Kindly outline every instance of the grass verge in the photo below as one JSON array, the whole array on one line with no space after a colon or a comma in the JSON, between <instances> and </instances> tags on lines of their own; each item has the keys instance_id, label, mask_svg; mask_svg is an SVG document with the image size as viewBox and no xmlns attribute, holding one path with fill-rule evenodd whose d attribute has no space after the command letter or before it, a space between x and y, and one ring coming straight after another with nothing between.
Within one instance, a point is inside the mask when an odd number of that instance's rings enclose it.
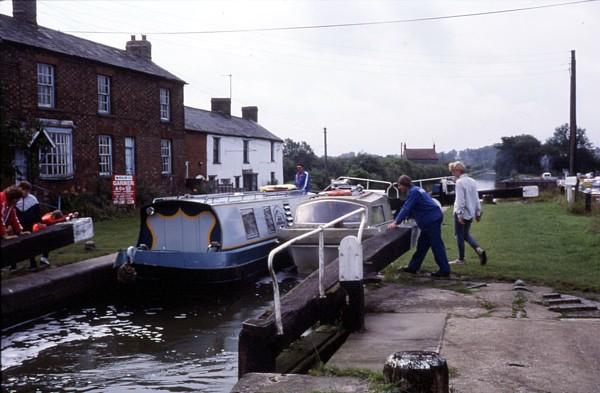
<instances>
[{"instance_id":1,"label":"grass verge","mask_svg":"<svg viewBox=\"0 0 600 393\"><path fill-rule=\"evenodd\" d=\"M470 277L497 280L513 280L520 278L532 283L548 285L560 290L571 290L600 292L600 234L597 214L585 215L572 214L555 201L536 202L514 202L483 206L484 214L482 221L472 225L471 233L488 253L488 265L481 266L474 251L466 244L466 265L452 265L453 272ZM442 231L448 256L451 260L457 257L457 247L453 232L452 209L447 210ZM393 271L409 262L412 251L398 259L389 268ZM423 266L424 270L433 271L438 268L429 252ZM388 269L386 277L390 276Z\"/></svg>"}]
</instances>

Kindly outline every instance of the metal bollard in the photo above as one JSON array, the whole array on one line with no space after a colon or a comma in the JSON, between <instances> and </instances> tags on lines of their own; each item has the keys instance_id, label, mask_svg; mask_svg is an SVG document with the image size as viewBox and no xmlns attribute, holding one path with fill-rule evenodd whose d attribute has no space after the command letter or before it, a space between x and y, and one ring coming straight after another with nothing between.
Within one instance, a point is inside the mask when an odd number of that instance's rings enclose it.
<instances>
[{"instance_id":1,"label":"metal bollard","mask_svg":"<svg viewBox=\"0 0 600 393\"><path fill-rule=\"evenodd\" d=\"M359 331L364 329L364 298L363 275L363 254L362 245L356 236L348 236L341 240L339 248L339 279L340 285L347 291L347 312L344 313L343 320L344 326L351 331Z\"/></svg>"}]
</instances>

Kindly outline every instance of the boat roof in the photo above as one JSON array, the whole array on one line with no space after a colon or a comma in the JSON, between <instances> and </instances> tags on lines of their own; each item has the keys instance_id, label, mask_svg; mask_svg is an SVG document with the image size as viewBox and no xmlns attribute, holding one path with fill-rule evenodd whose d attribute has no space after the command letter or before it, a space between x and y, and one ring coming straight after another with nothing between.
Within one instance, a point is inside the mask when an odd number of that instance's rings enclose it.
<instances>
[{"instance_id":1,"label":"boat roof","mask_svg":"<svg viewBox=\"0 0 600 393\"><path fill-rule=\"evenodd\" d=\"M177 196L161 197L153 199L153 203L176 201L196 203L205 204L213 206L230 204L244 202L262 201L272 199L281 199L293 196L299 196L304 195L303 190L293 190L289 191L269 192L251 191L253 192L238 192L228 193L208 194L194 195L188 194Z\"/></svg>"},{"instance_id":2,"label":"boat roof","mask_svg":"<svg viewBox=\"0 0 600 393\"><path fill-rule=\"evenodd\" d=\"M371 205L377 202L384 202L387 197L386 195L381 193L369 191L365 191L352 195L330 196L332 195L319 195L312 197L306 201L301 204L306 204L311 202L322 201L338 200L352 202L361 204L366 205Z\"/></svg>"}]
</instances>

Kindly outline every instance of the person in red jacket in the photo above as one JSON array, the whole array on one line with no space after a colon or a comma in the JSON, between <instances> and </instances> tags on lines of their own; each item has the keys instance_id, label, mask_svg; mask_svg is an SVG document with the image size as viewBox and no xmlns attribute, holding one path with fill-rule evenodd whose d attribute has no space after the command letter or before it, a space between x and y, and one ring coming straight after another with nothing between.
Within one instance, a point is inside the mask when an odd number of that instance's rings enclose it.
<instances>
[{"instance_id":1,"label":"person in red jacket","mask_svg":"<svg viewBox=\"0 0 600 393\"><path fill-rule=\"evenodd\" d=\"M11 186L0 192L0 238L7 240L15 238L19 235L28 235L30 231L24 231L16 214L15 207L18 200L22 198L23 194L19 188ZM16 265L14 262L11 266L12 270L16 269Z\"/></svg>"}]
</instances>

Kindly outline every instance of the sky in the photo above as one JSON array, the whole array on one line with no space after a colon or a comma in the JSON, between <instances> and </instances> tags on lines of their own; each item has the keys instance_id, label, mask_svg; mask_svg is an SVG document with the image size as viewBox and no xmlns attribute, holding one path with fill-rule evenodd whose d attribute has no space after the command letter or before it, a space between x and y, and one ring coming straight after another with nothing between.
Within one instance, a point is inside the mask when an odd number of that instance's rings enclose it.
<instances>
[{"instance_id":1,"label":"sky","mask_svg":"<svg viewBox=\"0 0 600 393\"><path fill-rule=\"evenodd\" d=\"M527 0L393 1L389 0L185 1L80 1L37 0L38 24L85 38L123 49L131 34L145 34L152 45L152 60L187 82L184 93L186 105L210 110L210 97L229 97L231 74L232 114L241 116L241 106L258 106L258 122L279 137L308 142L319 156L323 154L323 127L327 128L328 155L337 155L352 151L383 155L400 153L401 142L411 148L436 146L437 151L480 147L500 142L502 136L532 134L543 142L551 136L555 127L569 122L570 50L577 50L577 123L597 147L600 143L600 1L510 13L404 23L278 31L200 34L156 34L167 32L189 32L353 23L423 18L555 4L566 0ZM12 1L0 1L0 13L12 15ZM89 31L118 33L93 34Z\"/></svg>"}]
</instances>

